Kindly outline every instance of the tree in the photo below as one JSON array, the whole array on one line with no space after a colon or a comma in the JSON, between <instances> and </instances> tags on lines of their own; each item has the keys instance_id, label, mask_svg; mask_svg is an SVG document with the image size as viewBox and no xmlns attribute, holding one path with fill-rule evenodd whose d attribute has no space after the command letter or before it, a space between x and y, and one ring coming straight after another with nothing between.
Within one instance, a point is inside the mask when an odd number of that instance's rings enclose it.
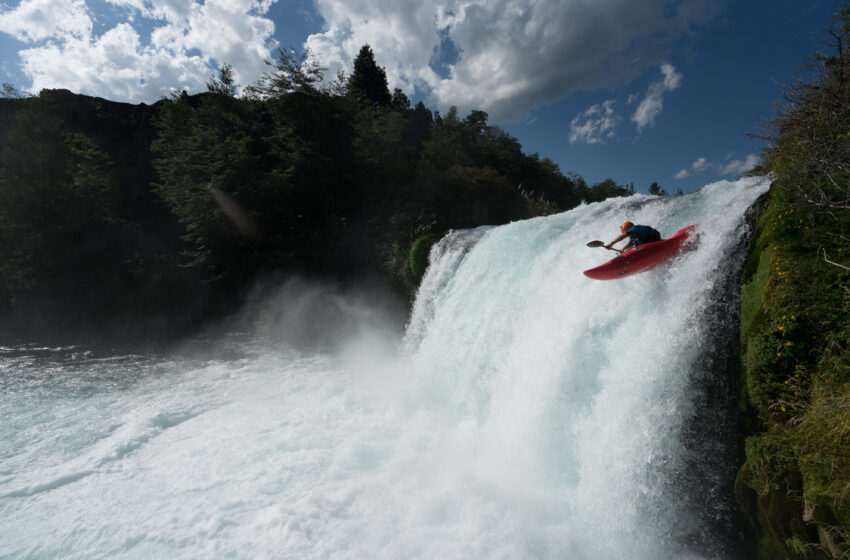
<instances>
[{"instance_id":1,"label":"tree","mask_svg":"<svg viewBox=\"0 0 850 560\"><path fill-rule=\"evenodd\" d=\"M633 185L631 188L618 185L616 182L609 178L592 186L587 194L587 198L588 202L592 202L604 200L608 198L627 196L633 193Z\"/></svg>"},{"instance_id":2,"label":"tree","mask_svg":"<svg viewBox=\"0 0 850 560\"><path fill-rule=\"evenodd\" d=\"M410 100L404 93L401 89L395 88L393 92L392 97L390 104L391 110L399 112L406 112L410 110Z\"/></svg>"},{"instance_id":3,"label":"tree","mask_svg":"<svg viewBox=\"0 0 850 560\"><path fill-rule=\"evenodd\" d=\"M231 97L235 97L239 86L235 82L235 72L229 64L225 64L220 68L218 77L212 76L206 85L209 92L226 95Z\"/></svg>"},{"instance_id":4,"label":"tree","mask_svg":"<svg viewBox=\"0 0 850 560\"><path fill-rule=\"evenodd\" d=\"M667 196L668 194L665 190L661 188L657 182L653 181L650 185L648 191L650 195L663 196Z\"/></svg>"},{"instance_id":5,"label":"tree","mask_svg":"<svg viewBox=\"0 0 850 560\"><path fill-rule=\"evenodd\" d=\"M380 186L387 184L396 184L409 179L412 172L410 163L415 153L413 148L404 142L408 124L403 115L395 111L375 111L367 107L360 110L354 127L355 135L353 141L358 168L368 177L365 181Z\"/></svg>"},{"instance_id":6,"label":"tree","mask_svg":"<svg viewBox=\"0 0 850 560\"><path fill-rule=\"evenodd\" d=\"M425 169L431 168L439 170L443 170L453 166L469 166L473 164L468 152L468 145L465 141L465 128L463 122L459 119L457 107L451 106L445 116L436 115L434 124L431 128L430 139L423 143L420 158L420 168Z\"/></svg>"},{"instance_id":7,"label":"tree","mask_svg":"<svg viewBox=\"0 0 850 560\"><path fill-rule=\"evenodd\" d=\"M368 44L363 46L354 61L354 69L348 80L348 94L354 98L358 103L365 103L376 109L390 105L392 99L388 87L386 72L376 64L373 52Z\"/></svg>"},{"instance_id":8,"label":"tree","mask_svg":"<svg viewBox=\"0 0 850 560\"><path fill-rule=\"evenodd\" d=\"M85 135L67 133L48 92L43 91L38 97L26 100L16 114L15 124L9 132L8 142L0 154L0 277L13 301L32 293L41 294L79 289L88 290L87 295L101 288L100 280L113 275L120 263L108 262L98 253L104 250L111 224L115 223L119 204L119 191L111 160Z\"/></svg>"},{"instance_id":9,"label":"tree","mask_svg":"<svg viewBox=\"0 0 850 560\"><path fill-rule=\"evenodd\" d=\"M850 138L848 131L850 127L850 5L842 5L833 17L830 28L826 30L828 47L833 51L829 57L820 52L805 67L813 76L808 80L800 79L783 93L787 102L768 126L766 139L773 142L764 150L762 157L768 170L776 174L782 188L789 190L798 204L823 211L820 216L828 220L834 220L834 210L850 210Z\"/></svg>"},{"instance_id":10,"label":"tree","mask_svg":"<svg viewBox=\"0 0 850 560\"><path fill-rule=\"evenodd\" d=\"M0 98L20 99L26 96L11 84L3 82L2 87L2 92L0 92Z\"/></svg>"},{"instance_id":11,"label":"tree","mask_svg":"<svg viewBox=\"0 0 850 560\"><path fill-rule=\"evenodd\" d=\"M409 125L406 139L406 143L419 150L423 142L429 138L434 119L431 111L420 101L408 115Z\"/></svg>"},{"instance_id":12,"label":"tree","mask_svg":"<svg viewBox=\"0 0 850 560\"><path fill-rule=\"evenodd\" d=\"M262 206L262 180L268 165L263 158L263 147L254 128L258 121L257 107L254 102L224 95L189 97L183 93L164 101L155 122L160 134L151 147L158 156L153 162L159 176L156 191L185 229L184 238L190 246L184 253L184 265L208 271L214 278L250 272L251 239L246 239L233 220L233 208L237 201L247 205L238 211L252 220L252 207Z\"/></svg>"},{"instance_id":13,"label":"tree","mask_svg":"<svg viewBox=\"0 0 850 560\"><path fill-rule=\"evenodd\" d=\"M276 61L267 60L266 64L273 69L269 72L265 73L255 85L246 87L246 94L249 98L258 99L278 98L291 93L300 93L310 95L317 95L323 93L319 88L324 76L325 68L321 67L313 57L308 49L299 52L292 48L286 49L278 48L278 56Z\"/></svg>"}]
</instances>

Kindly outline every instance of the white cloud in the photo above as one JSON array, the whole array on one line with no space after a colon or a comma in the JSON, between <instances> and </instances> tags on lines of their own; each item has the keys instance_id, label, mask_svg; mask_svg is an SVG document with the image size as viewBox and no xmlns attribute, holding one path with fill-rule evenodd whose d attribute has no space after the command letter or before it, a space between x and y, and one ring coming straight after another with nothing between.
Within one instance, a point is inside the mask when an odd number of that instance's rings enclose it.
<instances>
[{"instance_id":1,"label":"white cloud","mask_svg":"<svg viewBox=\"0 0 850 560\"><path fill-rule=\"evenodd\" d=\"M683 169L674 175L674 179L683 179L695 174L702 172L711 167L711 164L703 156L694 161L688 169Z\"/></svg>"},{"instance_id":2,"label":"white cloud","mask_svg":"<svg viewBox=\"0 0 850 560\"><path fill-rule=\"evenodd\" d=\"M170 88L184 88L195 91L202 89L210 70L200 57L141 47L139 35L129 24L120 24L96 39L84 39L68 38L62 45L50 44L20 52L24 72L32 78L32 91L48 88L67 88L82 93L135 102L155 100L168 92Z\"/></svg>"},{"instance_id":3,"label":"white cloud","mask_svg":"<svg viewBox=\"0 0 850 560\"><path fill-rule=\"evenodd\" d=\"M714 0L651 0L611 0L603 6L580 0L385 0L316 0L316 8L327 24L323 32L309 36L307 44L332 76L340 68L350 71L351 63L362 45L369 43L379 64L385 67L391 87L400 87L410 94L415 90L430 94L429 104L444 110L452 103L463 113L473 109L487 110L495 121L516 119L542 103L553 101L571 92L622 83L664 60L674 40L692 33L694 26L705 22L714 15L717 4ZM460 57L448 65L447 73L438 75L429 65L433 53L438 52L442 39L452 42ZM672 72L661 85L671 89L678 75ZM690 4L698 4L704 8L699 11ZM647 118L658 113L646 111Z\"/></svg>"},{"instance_id":4,"label":"white cloud","mask_svg":"<svg viewBox=\"0 0 850 560\"><path fill-rule=\"evenodd\" d=\"M614 112L613 107L614 100L608 100L602 103L594 105L578 115L571 121L569 143L583 142L589 144L598 144L603 142L605 137L614 137L616 126L620 119Z\"/></svg>"},{"instance_id":5,"label":"white cloud","mask_svg":"<svg viewBox=\"0 0 850 560\"><path fill-rule=\"evenodd\" d=\"M722 175L739 175L754 169L759 162L759 157L754 154L748 154L744 160L733 160L722 166L718 172Z\"/></svg>"},{"instance_id":6,"label":"white cloud","mask_svg":"<svg viewBox=\"0 0 850 560\"><path fill-rule=\"evenodd\" d=\"M674 44L716 15L721 0L606 0L604 6L584 0L313 0L318 15L324 20L323 31L307 38L306 43L332 78L338 69L349 70L362 44L370 43L378 63L386 68L390 86L427 96L428 105L442 110L456 104L462 115L472 109L488 110L494 123L517 119L535 107L576 91L621 84L665 60ZM274 26L268 8L278 0L106 0L109 8L125 16L122 24L95 35L92 24L94 0L23 0L17 8L0 11L0 31L32 43L20 54L24 70L33 81L31 88L63 87L89 94L131 101L152 101L175 86L199 89L222 62L232 64L242 84L252 84L266 69L262 61L272 55ZM117 57L103 51L116 36L130 40ZM435 71L431 60L441 52L458 53ZM675 72L666 77L663 87L670 88ZM658 114L644 107L647 118ZM140 33L154 25L151 35Z\"/></svg>"},{"instance_id":7,"label":"white cloud","mask_svg":"<svg viewBox=\"0 0 850 560\"><path fill-rule=\"evenodd\" d=\"M661 69L663 75L661 79L650 84L645 97L640 103L632 117L632 121L636 123L639 133L645 128L654 124L655 120L661 112L663 108L663 104L662 97L664 93L673 91L679 87L682 79L682 75L676 71L672 65L668 64L662 64Z\"/></svg>"},{"instance_id":8,"label":"white cloud","mask_svg":"<svg viewBox=\"0 0 850 560\"><path fill-rule=\"evenodd\" d=\"M704 171L709 165L707 161L704 157L700 157L691 165L691 169L694 173L698 173Z\"/></svg>"},{"instance_id":9,"label":"white cloud","mask_svg":"<svg viewBox=\"0 0 850 560\"><path fill-rule=\"evenodd\" d=\"M674 175L674 179L680 180L704 171L713 166L704 157L700 157L695 161L694 161L688 169L683 169Z\"/></svg>"},{"instance_id":10,"label":"white cloud","mask_svg":"<svg viewBox=\"0 0 850 560\"><path fill-rule=\"evenodd\" d=\"M89 36L92 28L92 21L87 11L84 0L23 0L15 9L0 13L0 31L11 35L21 41L28 42L41 41L59 35L69 35L75 37Z\"/></svg>"},{"instance_id":11,"label":"white cloud","mask_svg":"<svg viewBox=\"0 0 850 560\"><path fill-rule=\"evenodd\" d=\"M271 54L274 23L266 16L272 0L107 0L113 5L126 11L127 20L99 35L92 34L92 22L83 0L25 0L17 9L0 14L0 30L35 45L19 52L23 71L32 81L31 92L46 88L66 88L77 92L130 102L152 102L174 89L203 90L207 79L224 63L232 65L240 81L246 85L255 82L266 69L264 62ZM135 27L140 18L155 23L149 42L145 42Z\"/></svg>"},{"instance_id":12,"label":"white cloud","mask_svg":"<svg viewBox=\"0 0 850 560\"><path fill-rule=\"evenodd\" d=\"M689 168L681 170L672 177L677 180L684 179L702 172L708 170L714 171L717 175L739 175L751 170L759 163L759 157L754 154L748 154L744 160L732 160L722 164L720 163L714 164L701 157L694 161ZM732 154L728 154L727 159L731 159Z\"/></svg>"}]
</instances>

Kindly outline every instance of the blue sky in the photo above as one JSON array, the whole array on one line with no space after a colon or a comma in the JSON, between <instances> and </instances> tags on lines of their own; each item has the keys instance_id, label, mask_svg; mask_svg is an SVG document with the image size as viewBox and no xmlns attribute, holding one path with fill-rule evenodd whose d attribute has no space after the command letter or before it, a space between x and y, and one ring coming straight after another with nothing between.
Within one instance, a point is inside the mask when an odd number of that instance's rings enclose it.
<instances>
[{"instance_id":1,"label":"blue sky","mask_svg":"<svg viewBox=\"0 0 850 560\"><path fill-rule=\"evenodd\" d=\"M0 80L28 91L60 87L113 100L151 103L177 88L198 92L220 64L231 63L243 85L255 82L277 45L309 48L332 78L338 69L349 70L359 47L369 42L392 87L402 88L411 98L443 112L455 104L463 115L474 108L488 111L491 121L517 137L525 150L556 161L564 172L576 172L592 183L611 178L645 192L652 180L673 193L678 187L687 193L709 182L735 177L754 165L763 144L746 136L770 117L784 85L793 81L804 59L819 47L814 32L824 27L839 1L783 0L417 0L0 0Z\"/></svg>"}]
</instances>

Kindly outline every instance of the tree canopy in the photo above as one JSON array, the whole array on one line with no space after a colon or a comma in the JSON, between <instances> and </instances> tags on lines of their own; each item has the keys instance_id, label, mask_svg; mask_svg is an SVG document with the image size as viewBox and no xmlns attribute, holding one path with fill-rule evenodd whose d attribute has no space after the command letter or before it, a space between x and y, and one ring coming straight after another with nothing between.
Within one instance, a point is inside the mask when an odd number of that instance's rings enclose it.
<instances>
[{"instance_id":1,"label":"tree canopy","mask_svg":"<svg viewBox=\"0 0 850 560\"><path fill-rule=\"evenodd\" d=\"M227 63L207 83L207 92L195 95L178 92L156 104L149 142L121 148L70 130L59 114L76 115L51 106L48 96L23 100L14 88L6 87L7 102L21 107L0 154L0 253L0 293L8 304L38 290L59 289L45 278L59 278L64 270L84 270L91 286L105 283L110 273L130 289L150 295L159 286L169 286L176 295L201 284L211 294L238 294L263 275L281 270L343 278L380 274L411 294L418 279L410 275L409 254L414 244L421 258L424 238L432 241L449 229L501 223L567 209L581 203L632 192L610 179L589 187L579 175L564 175L553 161L524 153L517 139L490 123L486 112L474 109L464 116L453 106L443 115L409 99L399 88L389 91L385 70L376 64L371 47L364 45L354 62L352 75L339 74L330 84L307 50L279 49L266 74L255 84L242 86ZM155 175L141 201L118 184L110 154L144 154ZM163 207L173 220L157 231L140 231L135 215L156 215Z\"/></svg>"}]
</instances>

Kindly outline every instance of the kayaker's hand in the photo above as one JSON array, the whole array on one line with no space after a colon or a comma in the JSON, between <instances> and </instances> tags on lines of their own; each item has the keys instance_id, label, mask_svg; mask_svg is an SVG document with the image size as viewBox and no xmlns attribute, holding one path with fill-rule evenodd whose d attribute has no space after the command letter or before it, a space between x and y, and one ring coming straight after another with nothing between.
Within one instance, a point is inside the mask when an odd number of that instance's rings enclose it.
<instances>
[{"instance_id":1,"label":"kayaker's hand","mask_svg":"<svg viewBox=\"0 0 850 560\"><path fill-rule=\"evenodd\" d=\"M609 243L604 246L606 249L611 250L612 248L612 243Z\"/></svg>"}]
</instances>

